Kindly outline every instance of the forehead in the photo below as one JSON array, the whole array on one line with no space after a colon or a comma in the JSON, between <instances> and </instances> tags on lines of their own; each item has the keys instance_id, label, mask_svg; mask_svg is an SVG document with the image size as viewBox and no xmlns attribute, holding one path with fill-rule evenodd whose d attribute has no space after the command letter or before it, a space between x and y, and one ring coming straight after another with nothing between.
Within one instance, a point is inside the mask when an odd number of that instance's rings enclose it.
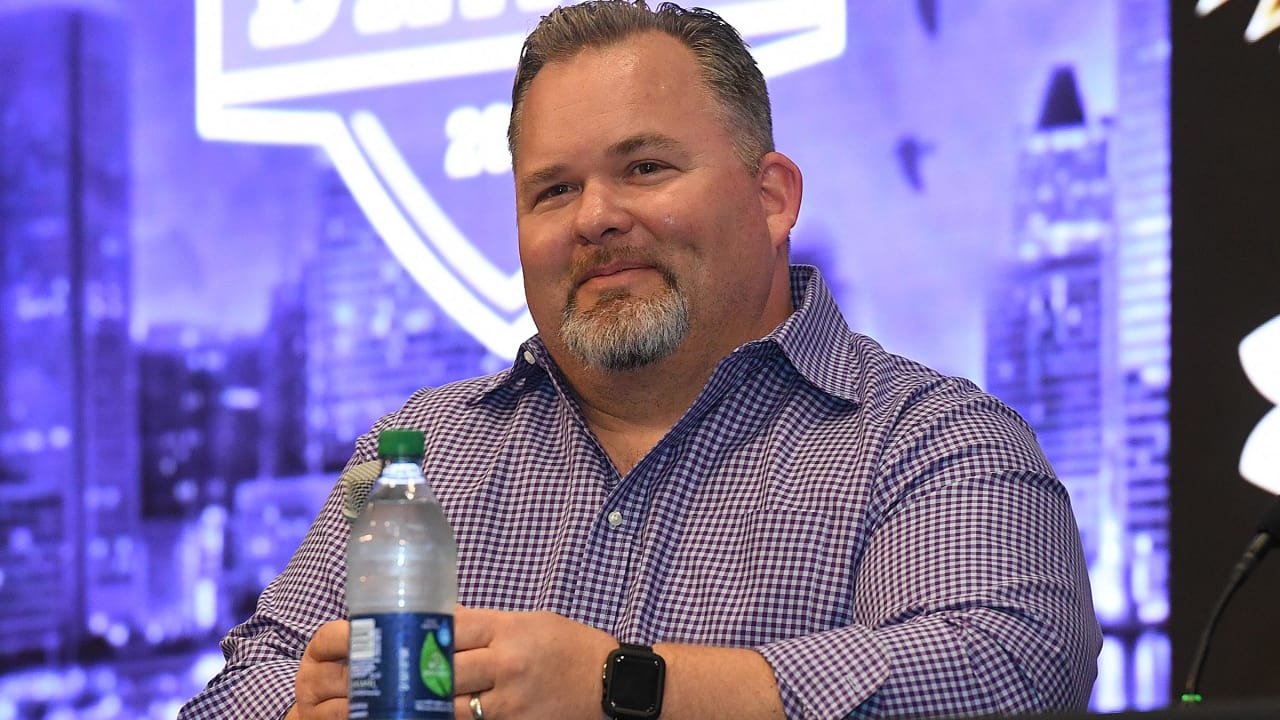
<instances>
[{"instance_id":1,"label":"forehead","mask_svg":"<svg viewBox=\"0 0 1280 720\"><path fill-rule=\"evenodd\" d=\"M633 73L652 78L677 79L684 83L700 83L700 69L693 51L680 40L660 30L641 30L613 42L585 47L571 55L546 63L530 84L530 91L539 84L539 80L559 74L576 72L594 74L629 75Z\"/></svg>"},{"instance_id":2,"label":"forehead","mask_svg":"<svg viewBox=\"0 0 1280 720\"><path fill-rule=\"evenodd\" d=\"M546 64L530 83L523 99L519 119L519 141L516 148L517 160L525 148L571 128L595 130L606 122L612 126L628 123L639 125L667 122L718 121L722 115L704 83L701 69L692 51L680 41L660 31L646 31L605 46L587 48L568 58Z\"/></svg>"}]
</instances>

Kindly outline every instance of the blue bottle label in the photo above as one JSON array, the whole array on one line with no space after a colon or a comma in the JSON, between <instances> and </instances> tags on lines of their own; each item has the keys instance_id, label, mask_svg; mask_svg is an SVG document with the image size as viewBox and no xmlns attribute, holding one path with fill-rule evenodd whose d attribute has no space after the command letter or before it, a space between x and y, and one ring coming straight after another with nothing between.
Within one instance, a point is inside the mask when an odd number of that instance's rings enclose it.
<instances>
[{"instance_id":1,"label":"blue bottle label","mask_svg":"<svg viewBox=\"0 0 1280 720\"><path fill-rule=\"evenodd\" d=\"M451 615L423 613L383 613L351 616L350 657L349 720L453 720L453 628Z\"/></svg>"}]
</instances>

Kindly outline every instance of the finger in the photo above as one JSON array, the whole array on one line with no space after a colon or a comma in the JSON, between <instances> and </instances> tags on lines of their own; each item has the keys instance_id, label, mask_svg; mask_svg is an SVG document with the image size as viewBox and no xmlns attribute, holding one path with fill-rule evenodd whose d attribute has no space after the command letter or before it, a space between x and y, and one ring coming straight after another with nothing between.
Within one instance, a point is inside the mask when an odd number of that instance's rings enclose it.
<instances>
[{"instance_id":1,"label":"finger","mask_svg":"<svg viewBox=\"0 0 1280 720\"><path fill-rule=\"evenodd\" d=\"M454 702L454 717L459 720L471 720L474 716L471 703L474 693L456 695ZM486 720L490 720L502 717L501 709L498 705L496 697L493 693L480 693L479 697L483 713Z\"/></svg>"},{"instance_id":2,"label":"finger","mask_svg":"<svg viewBox=\"0 0 1280 720\"><path fill-rule=\"evenodd\" d=\"M457 695L464 695L492 690L496 683L496 675L492 651L487 648L480 648L470 650L454 652L454 690Z\"/></svg>"},{"instance_id":3,"label":"finger","mask_svg":"<svg viewBox=\"0 0 1280 720\"><path fill-rule=\"evenodd\" d=\"M317 705L336 699L345 700L348 694L349 682L349 669L347 663L340 661L328 661L318 662L305 657L299 667L295 682L295 694L298 704L303 707Z\"/></svg>"},{"instance_id":4,"label":"finger","mask_svg":"<svg viewBox=\"0 0 1280 720\"><path fill-rule=\"evenodd\" d=\"M460 651L486 647L490 645L495 635L495 621L501 617L502 612L493 610L460 608L456 609L454 620L454 633L455 651Z\"/></svg>"},{"instance_id":5,"label":"finger","mask_svg":"<svg viewBox=\"0 0 1280 720\"><path fill-rule=\"evenodd\" d=\"M311 709L309 713L304 716L304 720L347 720L349 711L349 706L346 698L340 698L327 701Z\"/></svg>"},{"instance_id":6,"label":"finger","mask_svg":"<svg viewBox=\"0 0 1280 720\"><path fill-rule=\"evenodd\" d=\"M326 623L318 628L308 645L305 654L320 662L341 660L345 660L348 655L348 649L350 626L349 622L345 620L339 620Z\"/></svg>"}]
</instances>

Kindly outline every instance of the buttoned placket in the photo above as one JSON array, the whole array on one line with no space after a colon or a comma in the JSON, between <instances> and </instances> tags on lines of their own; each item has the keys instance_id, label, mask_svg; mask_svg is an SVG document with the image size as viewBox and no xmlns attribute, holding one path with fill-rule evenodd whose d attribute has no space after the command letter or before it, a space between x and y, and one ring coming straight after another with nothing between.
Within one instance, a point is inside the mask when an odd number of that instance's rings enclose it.
<instances>
[{"instance_id":1,"label":"buttoned placket","mask_svg":"<svg viewBox=\"0 0 1280 720\"><path fill-rule=\"evenodd\" d=\"M668 436L645 457L610 496L609 511L604 514L605 524L621 541L625 539L627 556L626 571L620 591L612 634L623 641L650 645L658 639L648 635L652 630L645 621L648 594L650 590L647 586L653 568L647 567L652 561L651 549L648 544L653 542L653 536L646 534L652 531L655 495L661 483L667 482L673 462L680 452L678 440ZM613 528L611 520L616 512L622 522Z\"/></svg>"}]
</instances>

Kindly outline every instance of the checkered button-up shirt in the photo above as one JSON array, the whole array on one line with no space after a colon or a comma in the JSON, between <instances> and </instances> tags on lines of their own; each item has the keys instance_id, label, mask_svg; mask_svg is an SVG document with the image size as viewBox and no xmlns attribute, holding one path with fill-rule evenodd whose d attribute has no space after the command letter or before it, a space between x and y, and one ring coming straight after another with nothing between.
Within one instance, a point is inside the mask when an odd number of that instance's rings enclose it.
<instances>
[{"instance_id":1,"label":"checkered button-up shirt","mask_svg":"<svg viewBox=\"0 0 1280 720\"><path fill-rule=\"evenodd\" d=\"M755 648L772 665L788 718L952 715L1085 706L1101 648L1081 546L1068 498L1022 418L966 380L944 377L849 331L816 269L792 268L794 314L767 337L744 345L723 360L685 417L628 473L619 477L537 337L528 342L510 370L418 393L357 441L352 465L374 459L379 429L412 426L427 432L425 470L458 538L460 602L469 606L516 610L549 610L636 643L674 642ZM286 570L263 591L255 614L223 639L227 667L184 709L181 718L279 718L292 702L292 679L308 639L321 623L344 616L344 555L348 532L338 485Z\"/></svg>"}]
</instances>

